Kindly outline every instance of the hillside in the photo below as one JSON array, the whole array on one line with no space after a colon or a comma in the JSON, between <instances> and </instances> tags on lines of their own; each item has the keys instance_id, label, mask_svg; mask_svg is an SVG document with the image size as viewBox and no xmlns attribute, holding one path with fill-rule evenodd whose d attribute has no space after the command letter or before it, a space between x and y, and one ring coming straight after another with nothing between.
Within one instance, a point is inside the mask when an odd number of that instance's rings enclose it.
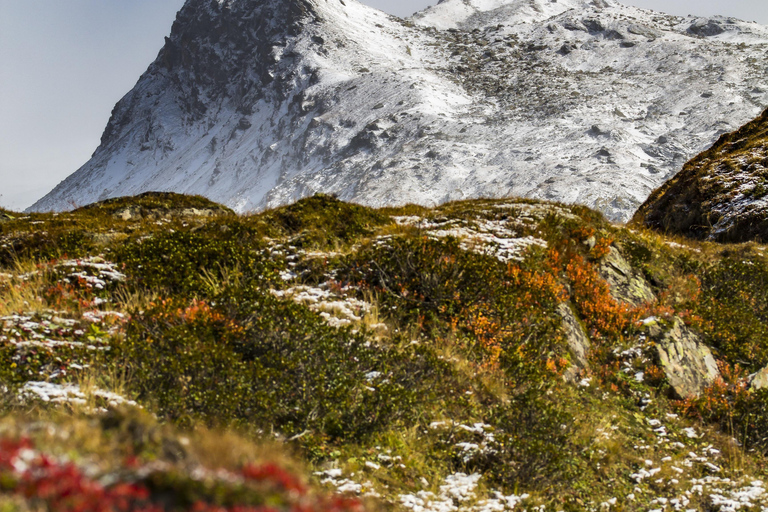
<instances>
[{"instance_id":1,"label":"hillside","mask_svg":"<svg viewBox=\"0 0 768 512\"><path fill-rule=\"evenodd\" d=\"M683 18L626 6L611 0L446 0L405 21L350 0L189 0L182 8L159 55L116 107L92 158L30 209L34 211L61 211L100 200L154 190L202 194L241 213L279 206L319 192L374 207L414 203L429 206L467 198L520 196L577 203L596 208L614 220L628 220L639 204L688 160L726 133L755 117L768 103L767 72L763 62L768 43L767 27L730 18Z\"/></svg>"},{"instance_id":2,"label":"hillside","mask_svg":"<svg viewBox=\"0 0 768 512\"><path fill-rule=\"evenodd\" d=\"M721 136L713 146L687 163L677 175L654 192L636 213L634 221L665 232L701 239L729 242L743 242L751 240L768 240L768 204L766 182L768 163L768 110L757 118L734 132Z\"/></svg>"},{"instance_id":3,"label":"hillside","mask_svg":"<svg viewBox=\"0 0 768 512\"><path fill-rule=\"evenodd\" d=\"M768 351L765 246L696 243L612 225L586 207L519 199L456 201L432 209L419 206L373 209L318 195L261 214L237 215L200 197L148 193L62 213L28 215L0 212L0 348L3 407L0 423L0 509L25 512L106 510L135 511L395 510L419 512L500 512L506 510L752 510L768 506L766 484Z\"/></svg>"}]
</instances>

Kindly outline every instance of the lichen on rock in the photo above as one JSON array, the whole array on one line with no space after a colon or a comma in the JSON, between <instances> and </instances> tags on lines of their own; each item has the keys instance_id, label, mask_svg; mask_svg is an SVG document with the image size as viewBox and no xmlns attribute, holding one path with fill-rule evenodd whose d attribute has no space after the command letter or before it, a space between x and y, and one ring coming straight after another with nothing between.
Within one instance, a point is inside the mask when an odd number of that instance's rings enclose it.
<instances>
[{"instance_id":1,"label":"lichen on rock","mask_svg":"<svg viewBox=\"0 0 768 512\"><path fill-rule=\"evenodd\" d=\"M655 297L650 286L642 274L632 267L615 247L611 247L609 253L602 259L599 269L600 276L609 284L611 294L615 300L636 306L654 301Z\"/></svg>"},{"instance_id":2,"label":"lichen on rock","mask_svg":"<svg viewBox=\"0 0 768 512\"><path fill-rule=\"evenodd\" d=\"M702 343L698 335L689 329L680 318L675 318L671 329L665 333L656 346L658 357L667 379L675 394L680 398L697 397L707 385L711 384L720 374L715 360L710 349Z\"/></svg>"}]
</instances>

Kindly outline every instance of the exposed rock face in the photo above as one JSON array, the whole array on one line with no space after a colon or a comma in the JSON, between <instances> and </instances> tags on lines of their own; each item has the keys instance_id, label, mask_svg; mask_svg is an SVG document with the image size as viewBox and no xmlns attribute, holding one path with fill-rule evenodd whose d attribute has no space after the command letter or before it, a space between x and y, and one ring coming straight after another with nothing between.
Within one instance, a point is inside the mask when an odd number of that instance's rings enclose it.
<instances>
[{"instance_id":1,"label":"exposed rock face","mask_svg":"<svg viewBox=\"0 0 768 512\"><path fill-rule=\"evenodd\" d=\"M629 264L615 247L611 247L609 253L602 259L599 269L600 276L609 284L611 294L615 300L624 302L633 306L637 306L654 301L655 297L649 284L641 273L636 270Z\"/></svg>"},{"instance_id":2,"label":"exposed rock face","mask_svg":"<svg viewBox=\"0 0 768 512\"><path fill-rule=\"evenodd\" d=\"M768 241L768 109L763 114L737 131L721 136L716 144L687 163L681 172L653 193L634 216L634 221L664 232L720 242Z\"/></svg>"},{"instance_id":3,"label":"exposed rock face","mask_svg":"<svg viewBox=\"0 0 768 512\"><path fill-rule=\"evenodd\" d=\"M591 345L590 339L569 305L563 303L558 306L558 313L561 317L563 330L566 336L573 364L568 370L565 375L566 381L575 382L579 372L589 368L588 355Z\"/></svg>"},{"instance_id":4,"label":"exposed rock face","mask_svg":"<svg viewBox=\"0 0 768 512\"><path fill-rule=\"evenodd\" d=\"M277 206L320 191L374 207L412 202L429 205L459 198L521 196L575 202L595 207L614 219L627 220L649 193L722 133L754 117L768 101L768 69L763 65L768 28L735 20L681 18L624 6L612 0L445 0L405 22L350 0L187 0L162 50L131 92L118 103L91 160L31 208L36 211L68 209L71 203L81 204L153 190L201 194L241 212Z\"/></svg>"},{"instance_id":5,"label":"exposed rock face","mask_svg":"<svg viewBox=\"0 0 768 512\"><path fill-rule=\"evenodd\" d=\"M676 318L672 327L656 345L659 360L669 383L677 396L683 398L698 396L705 387L713 382L720 374L715 360L709 348L703 344L697 335L687 328L681 319Z\"/></svg>"},{"instance_id":6,"label":"exposed rock face","mask_svg":"<svg viewBox=\"0 0 768 512\"><path fill-rule=\"evenodd\" d=\"M763 389L768 387L768 367L766 367L753 374L749 376L749 388L756 390Z\"/></svg>"}]
</instances>

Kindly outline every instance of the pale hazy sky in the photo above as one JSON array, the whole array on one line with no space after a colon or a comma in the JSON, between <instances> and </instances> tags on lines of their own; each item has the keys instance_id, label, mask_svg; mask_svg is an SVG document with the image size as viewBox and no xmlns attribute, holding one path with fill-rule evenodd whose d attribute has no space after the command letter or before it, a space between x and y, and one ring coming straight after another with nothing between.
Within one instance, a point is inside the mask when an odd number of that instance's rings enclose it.
<instances>
[{"instance_id":1,"label":"pale hazy sky","mask_svg":"<svg viewBox=\"0 0 768 512\"><path fill-rule=\"evenodd\" d=\"M17 210L27 207L87 161L95 149L115 103L132 88L139 76L155 58L183 0L0 0L0 205ZM624 0L624 3L681 15L728 15L768 25L768 0ZM367 4L400 16L407 16L437 0L362 0Z\"/></svg>"}]
</instances>

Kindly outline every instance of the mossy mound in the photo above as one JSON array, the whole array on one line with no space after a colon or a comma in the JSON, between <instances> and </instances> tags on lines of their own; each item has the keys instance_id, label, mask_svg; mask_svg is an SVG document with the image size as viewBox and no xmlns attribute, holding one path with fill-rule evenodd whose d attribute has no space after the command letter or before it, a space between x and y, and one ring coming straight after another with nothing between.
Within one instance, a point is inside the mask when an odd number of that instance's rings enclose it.
<instances>
[{"instance_id":1,"label":"mossy mound","mask_svg":"<svg viewBox=\"0 0 768 512\"><path fill-rule=\"evenodd\" d=\"M169 192L148 192L135 196L114 198L95 203L77 209L72 213L82 213L113 216L125 220L148 218L153 219L172 217L210 216L228 214L235 214L231 209L198 195L188 195Z\"/></svg>"},{"instance_id":2,"label":"mossy mound","mask_svg":"<svg viewBox=\"0 0 768 512\"><path fill-rule=\"evenodd\" d=\"M324 194L316 194L295 203L263 214L260 219L269 226L268 235L275 237L290 237L293 245L308 248L332 247L336 245L348 243L353 238L371 234L374 227L390 222L389 217L369 208L354 204L343 202L332 196Z\"/></svg>"},{"instance_id":3,"label":"mossy mound","mask_svg":"<svg viewBox=\"0 0 768 512\"><path fill-rule=\"evenodd\" d=\"M724 135L709 149L689 161L677 175L651 194L633 217L633 222L669 234L682 235L696 239L723 242L768 241L768 109L761 116L734 132Z\"/></svg>"},{"instance_id":4,"label":"mossy mound","mask_svg":"<svg viewBox=\"0 0 768 512\"><path fill-rule=\"evenodd\" d=\"M228 208L202 197L163 192L148 192L138 196L115 198L85 206L71 212L40 214L16 214L7 212L0 214L0 266L8 266L19 260L30 258L40 261L62 258L79 258L96 251L103 251L115 241L121 241L132 235L139 237L159 228L156 223L183 226L191 223L199 226L208 220L223 217L235 218L234 212Z\"/></svg>"}]
</instances>

